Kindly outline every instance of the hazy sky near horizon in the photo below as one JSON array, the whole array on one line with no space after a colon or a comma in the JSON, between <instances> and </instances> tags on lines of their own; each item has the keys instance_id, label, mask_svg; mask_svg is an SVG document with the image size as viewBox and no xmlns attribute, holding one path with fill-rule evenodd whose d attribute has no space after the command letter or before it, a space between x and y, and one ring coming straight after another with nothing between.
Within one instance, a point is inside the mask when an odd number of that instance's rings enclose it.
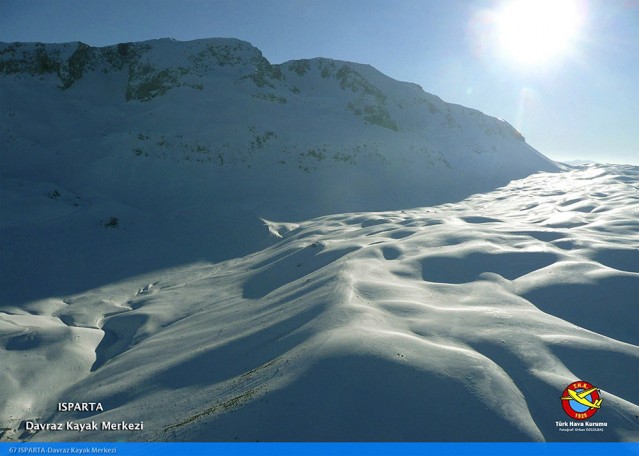
<instances>
[{"instance_id":1,"label":"hazy sky near horizon","mask_svg":"<svg viewBox=\"0 0 639 456\"><path fill-rule=\"evenodd\" d=\"M184 40L212 37L233 37L252 42L272 64L300 58L324 57L367 63L395 79L418 83L426 90L449 102L461 104L507 120L522 132L529 144L555 160L585 159L606 162L639 164L639 0L533 0L533 9L522 0L97 0L0 0L0 41L82 42L97 46L167 37Z\"/></svg>"}]
</instances>

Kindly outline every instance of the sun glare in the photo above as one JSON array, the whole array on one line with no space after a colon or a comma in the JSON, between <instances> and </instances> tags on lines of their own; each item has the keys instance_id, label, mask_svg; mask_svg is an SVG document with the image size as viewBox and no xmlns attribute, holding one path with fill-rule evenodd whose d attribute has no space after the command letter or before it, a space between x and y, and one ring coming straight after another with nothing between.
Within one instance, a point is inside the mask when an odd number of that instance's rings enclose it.
<instances>
[{"instance_id":1,"label":"sun glare","mask_svg":"<svg viewBox=\"0 0 639 456\"><path fill-rule=\"evenodd\" d=\"M564 55L572 49L579 33L582 20L582 12L576 0L512 0L504 4L501 10L497 11L495 15L494 31L499 51L502 57L518 64L531 65L547 63L556 58Z\"/></svg>"}]
</instances>

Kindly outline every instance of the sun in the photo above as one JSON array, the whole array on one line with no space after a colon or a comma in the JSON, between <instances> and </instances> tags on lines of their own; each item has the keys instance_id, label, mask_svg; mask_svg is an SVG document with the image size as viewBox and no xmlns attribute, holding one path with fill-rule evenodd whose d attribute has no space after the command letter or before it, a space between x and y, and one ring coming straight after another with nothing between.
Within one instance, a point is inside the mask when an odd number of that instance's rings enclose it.
<instances>
[{"instance_id":1,"label":"sun","mask_svg":"<svg viewBox=\"0 0 639 456\"><path fill-rule=\"evenodd\" d=\"M574 46L580 31L582 20L582 9L577 0L513 0L504 3L501 9L495 12L494 21L494 30L497 47L501 56L517 64L527 65L544 64L568 53Z\"/></svg>"}]
</instances>

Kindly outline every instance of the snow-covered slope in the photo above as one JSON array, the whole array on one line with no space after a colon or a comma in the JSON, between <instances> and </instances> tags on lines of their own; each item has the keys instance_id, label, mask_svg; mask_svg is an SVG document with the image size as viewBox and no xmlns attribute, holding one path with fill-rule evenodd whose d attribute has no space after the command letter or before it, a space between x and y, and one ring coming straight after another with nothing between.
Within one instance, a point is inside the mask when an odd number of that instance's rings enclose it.
<instances>
[{"instance_id":1,"label":"snow-covered slope","mask_svg":"<svg viewBox=\"0 0 639 456\"><path fill-rule=\"evenodd\" d=\"M637 167L588 166L557 174L559 167L530 147L508 123L443 101L412 84L395 81L365 65L319 58L271 65L255 47L237 40L216 39L180 43L168 39L94 49L80 44L0 44L0 431L2 439L79 440L616 440L637 439L638 389L626 379L638 373L636 297L639 293ZM564 420L558 397L566 385L580 378L602 387L605 406L596 415L610 424L604 433L571 434L557 430L554 420ZM141 432L24 432L24 423L113 421L146 422ZM56 413L57 402L102 402L103 413Z\"/></svg>"},{"instance_id":2,"label":"snow-covered slope","mask_svg":"<svg viewBox=\"0 0 639 456\"><path fill-rule=\"evenodd\" d=\"M294 224L268 222L270 230L282 237L277 244L247 256L214 264L204 262L147 274L72 295L42 299L21 307L6 306L2 315L2 422L8 438L43 440L484 440L614 441L639 439L637 375L639 364L637 297L639 293L639 168L595 165L560 174L541 173L460 202L404 211L353 213L326 216ZM608 423L602 432L563 432L555 422L568 420L559 400L565 386L581 378L601 388L604 402L593 421ZM40 423L144 422L144 431L61 431L30 433L17 430L22 419ZM102 413L55 413L57 401L103 403Z\"/></svg>"},{"instance_id":3,"label":"snow-covered slope","mask_svg":"<svg viewBox=\"0 0 639 456\"><path fill-rule=\"evenodd\" d=\"M369 66L326 59L300 60L272 66L254 46L237 40L216 39L185 42L161 40L94 49L80 43L58 45L18 44L0 46L0 71L3 87L3 174L63 180L68 187L91 187L102 194L142 206L161 206L200 194L204 184L207 190L232 190L259 197L251 204L271 216L276 211L311 216L348 210L376 210L444 201L487 190L537 171L557 170L557 166L527 145L519 133L507 123L461 106L447 104L415 85L392 80ZM281 207L291 191L307 204L303 207ZM136 183L139 187L133 196L129 190ZM70 161L75 167L73 174L67 169ZM165 182L159 189L157 178Z\"/></svg>"},{"instance_id":4,"label":"snow-covered slope","mask_svg":"<svg viewBox=\"0 0 639 456\"><path fill-rule=\"evenodd\" d=\"M505 122L464 107L447 104L413 84L394 81L369 66L326 59L301 60L272 66L253 45L234 39L216 39L181 42L166 39L94 49L78 42L54 45L26 43L0 44L0 145L3 206L22 208L3 217L2 289L5 301L16 302L79 291L150 270L204 259L216 261L246 254L270 243L259 218L295 220L347 211L401 209L456 200L536 172L558 170L557 166L527 145L519 133ZM119 230L104 230L104 223L117 218ZM43 267L32 267L36 257Z\"/></svg>"}]
</instances>

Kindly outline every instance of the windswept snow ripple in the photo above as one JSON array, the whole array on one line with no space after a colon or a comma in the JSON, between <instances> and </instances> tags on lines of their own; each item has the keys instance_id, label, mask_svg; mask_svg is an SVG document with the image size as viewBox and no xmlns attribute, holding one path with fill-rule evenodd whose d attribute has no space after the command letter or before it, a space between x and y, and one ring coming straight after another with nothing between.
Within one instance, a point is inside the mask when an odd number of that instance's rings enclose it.
<instances>
[{"instance_id":1,"label":"windswept snow ripple","mask_svg":"<svg viewBox=\"0 0 639 456\"><path fill-rule=\"evenodd\" d=\"M639 393L635 380L639 375L639 221L638 167L594 164L558 174L536 174L489 193L475 195L458 203L394 212L336 214L289 225L267 222L267 228L278 233L278 243L245 257L214 264L200 263L137 277L65 298L37 301L21 308L3 308L0 314L1 354L0 424L5 439L58 440L304 440L444 441L448 440L601 441L638 440ZM580 379L600 387L604 401L596 420L609 423L603 432L561 433L554 422L566 420L559 398L565 386ZM144 432L24 432L18 428L22 420L68 421L145 421ZM56 402L101 401L106 411L95 414L55 414Z\"/></svg>"}]
</instances>

